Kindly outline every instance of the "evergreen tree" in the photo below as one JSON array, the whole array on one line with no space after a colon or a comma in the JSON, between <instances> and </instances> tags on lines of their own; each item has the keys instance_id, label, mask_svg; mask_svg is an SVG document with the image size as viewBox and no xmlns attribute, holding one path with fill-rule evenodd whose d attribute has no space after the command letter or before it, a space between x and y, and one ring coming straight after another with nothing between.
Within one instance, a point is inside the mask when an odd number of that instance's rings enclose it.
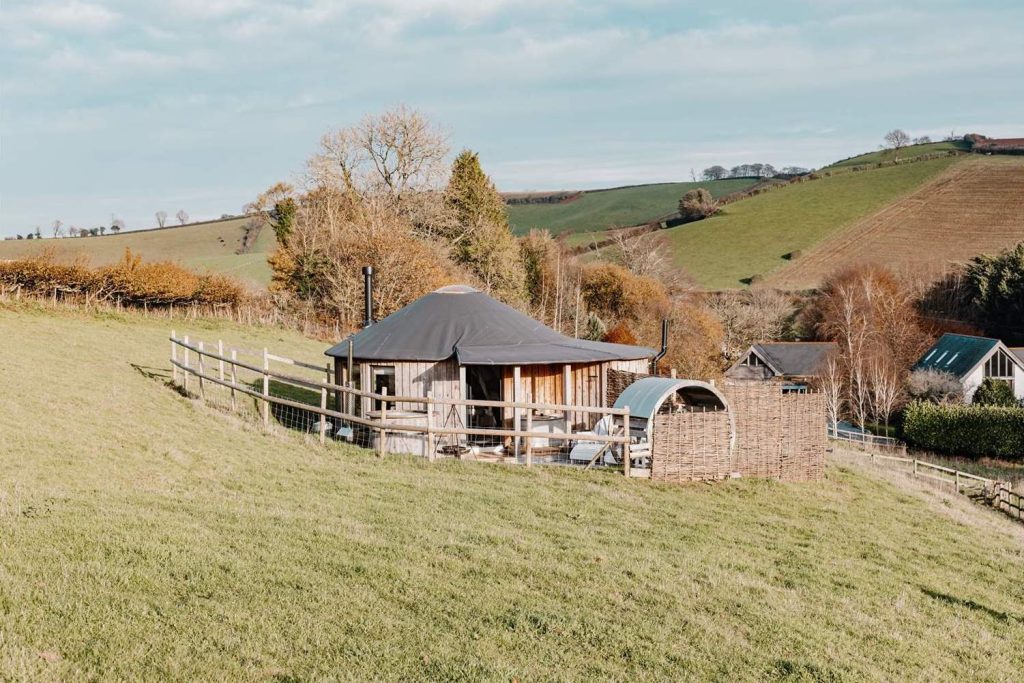
<instances>
[{"instance_id":1,"label":"evergreen tree","mask_svg":"<svg viewBox=\"0 0 1024 683\"><path fill-rule=\"evenodd\" d=\"M471 270L482 282L486 291L507 303L522 302L525 296L525 272L519 245L509 226L503 200L490 179L482 170L477 153L465 149L454 161L450 178L444 197L445 205L453 219L452 225L443 236L451 243L453 259Z\"/></svg>"}]
</instances>

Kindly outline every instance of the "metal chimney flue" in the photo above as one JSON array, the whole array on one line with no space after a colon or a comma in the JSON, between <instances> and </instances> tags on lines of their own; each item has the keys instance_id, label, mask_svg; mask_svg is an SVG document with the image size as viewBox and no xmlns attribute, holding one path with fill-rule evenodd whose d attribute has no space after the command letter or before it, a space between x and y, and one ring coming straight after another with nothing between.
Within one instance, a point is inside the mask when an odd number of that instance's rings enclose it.
<instances>
[{"instance_id":1,"label":"metal chimney flue","mask_svg":"<svg viewBox=\"0 0 1024 683\"><path fill-rule=\"evenodd\" d=\"M373 312L373 275L374 271L372 266L365 266L361 269L364 276L364 317L363 328L368 327L374 323Z\"/></svg>"},{"instance_id":2,"label":"metal chimney flue","mask_svg":"<svg viewBox=\"0 0 1024 683\"><path fill-rule=\"evenodd\" d=\"M652 374L657 374L657 364L667 353L668 349L669 327L669 321L667 318L662 320L661 349L652 360Z\"/></svg>"}]
</instances>

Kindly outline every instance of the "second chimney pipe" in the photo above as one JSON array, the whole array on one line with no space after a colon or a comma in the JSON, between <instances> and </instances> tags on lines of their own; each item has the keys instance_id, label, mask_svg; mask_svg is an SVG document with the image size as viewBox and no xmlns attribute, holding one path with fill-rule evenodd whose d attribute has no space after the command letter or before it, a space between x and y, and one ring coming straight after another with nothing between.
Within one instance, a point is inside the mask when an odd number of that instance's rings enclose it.
<instances>
[{"instance_id":1,"label":"second chimney pipe","mask_svg":"<svg viewBox=\"0 0 1024 683\"><path fill-rule=\"evenodd\" d=\"M652 360L652 374L657 374L657 363L666 355L668 348L668 338L669 322L667 318L662 320L662 326L661 349Z\"/></svg>"},{"instance_id":2,"label":"second chimney pipe","mask_svg":"<svg viewBox=\"0 0 1024 683\"><path fill-rule=\"evenodd\" d=\"M364 266L362 270L364 277L364 318L363 327L366 328L373 324L373 266Z\"/></svg>"}]
</instances>

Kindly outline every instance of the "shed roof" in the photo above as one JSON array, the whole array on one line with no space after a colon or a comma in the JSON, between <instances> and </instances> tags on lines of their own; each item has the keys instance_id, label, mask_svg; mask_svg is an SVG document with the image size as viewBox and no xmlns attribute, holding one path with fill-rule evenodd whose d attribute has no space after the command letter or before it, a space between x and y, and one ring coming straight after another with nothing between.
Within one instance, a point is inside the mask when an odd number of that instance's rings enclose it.
<instances>
[{"instance_id":1,"label":"shed roof","mask_svg":"<svg viewBox=\"0 0 1024 683\"><path fill-rule=\"evenodd\" d=\"M996 339L957 334L947 333L942 335L915 365L914 369L929 369L949 373L961 379L968 374L991 352L1001 343Z\"/></svg>"},{"instance_id":2,"label":"shed roof","mask_svg":"<svg viewBox=\"0 0 1024 683\"><path fill-rule=\"evenodd\" d=\"M833 342L777 342L773 343L756 343L750 349L764 360L769 367L776 375L794 377L808 377L816 375L821 369L827 355L836 349L837 345Z\"/></svg>"},{"instance_id":3,"label":"shed roof","mask_svg":"<svg viewBox=\"0 0 1024 683\"><path fill-rule=\"evenodd\" d=\"M725 397L711 385L701 381L660 377L644 377L631 384L619 395L614 404L615 409L629 407L631 417L652 419L666 399L673 393L679 392L689 405L718 409L728 409L728 403Z\"/></svg>"},{"instance_id":4,"label":"shed roof","mask_svg":"<svg viewBox=\"0 0 1024 683\"><path fill-rule=\"evenodd\" d=\"M1010 349L1011 353L1015 355L1020 361L1023 366L1024 364L1024 347L1014 347Z\"/></svg>"},{"instance_id":5,"label":"shed roof","mask_svg":"<svg viewBox=\"0 0 1024 683\"><path fill-rule=\"evenodd\" d=\"M353 345L353 357L364 360L415 361L442 361L454 356L459 364L482 365L505 365L590 362L651 358L656 351L646 347L588 341L568 337L471 287L460 285L445 287L422 297L376 323L347 338L326 351L327 356L347 357L349 340Z\"/></svg>"}]
</instances>

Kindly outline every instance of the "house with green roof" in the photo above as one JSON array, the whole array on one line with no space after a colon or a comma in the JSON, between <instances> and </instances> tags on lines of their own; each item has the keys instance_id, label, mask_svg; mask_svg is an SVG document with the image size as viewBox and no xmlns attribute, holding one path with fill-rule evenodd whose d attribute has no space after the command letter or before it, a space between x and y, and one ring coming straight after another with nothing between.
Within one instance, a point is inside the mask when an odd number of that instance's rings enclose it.
<instances>
[{"instance_id":1,"label":"house with green roof","mask_svg":"<svg viewBox=\"0 0 1024 683\"><path fill-rule=\"evenodd\" d=\"M1024 358L997 339L947 333L940 337L915 365L913 370L929 369L951 374L963 383L965 390L965 400L970 403L974 393L986 378L998 379L1009 384L1018 400L1024 399Z\"/></svg>"}]
</instances>

